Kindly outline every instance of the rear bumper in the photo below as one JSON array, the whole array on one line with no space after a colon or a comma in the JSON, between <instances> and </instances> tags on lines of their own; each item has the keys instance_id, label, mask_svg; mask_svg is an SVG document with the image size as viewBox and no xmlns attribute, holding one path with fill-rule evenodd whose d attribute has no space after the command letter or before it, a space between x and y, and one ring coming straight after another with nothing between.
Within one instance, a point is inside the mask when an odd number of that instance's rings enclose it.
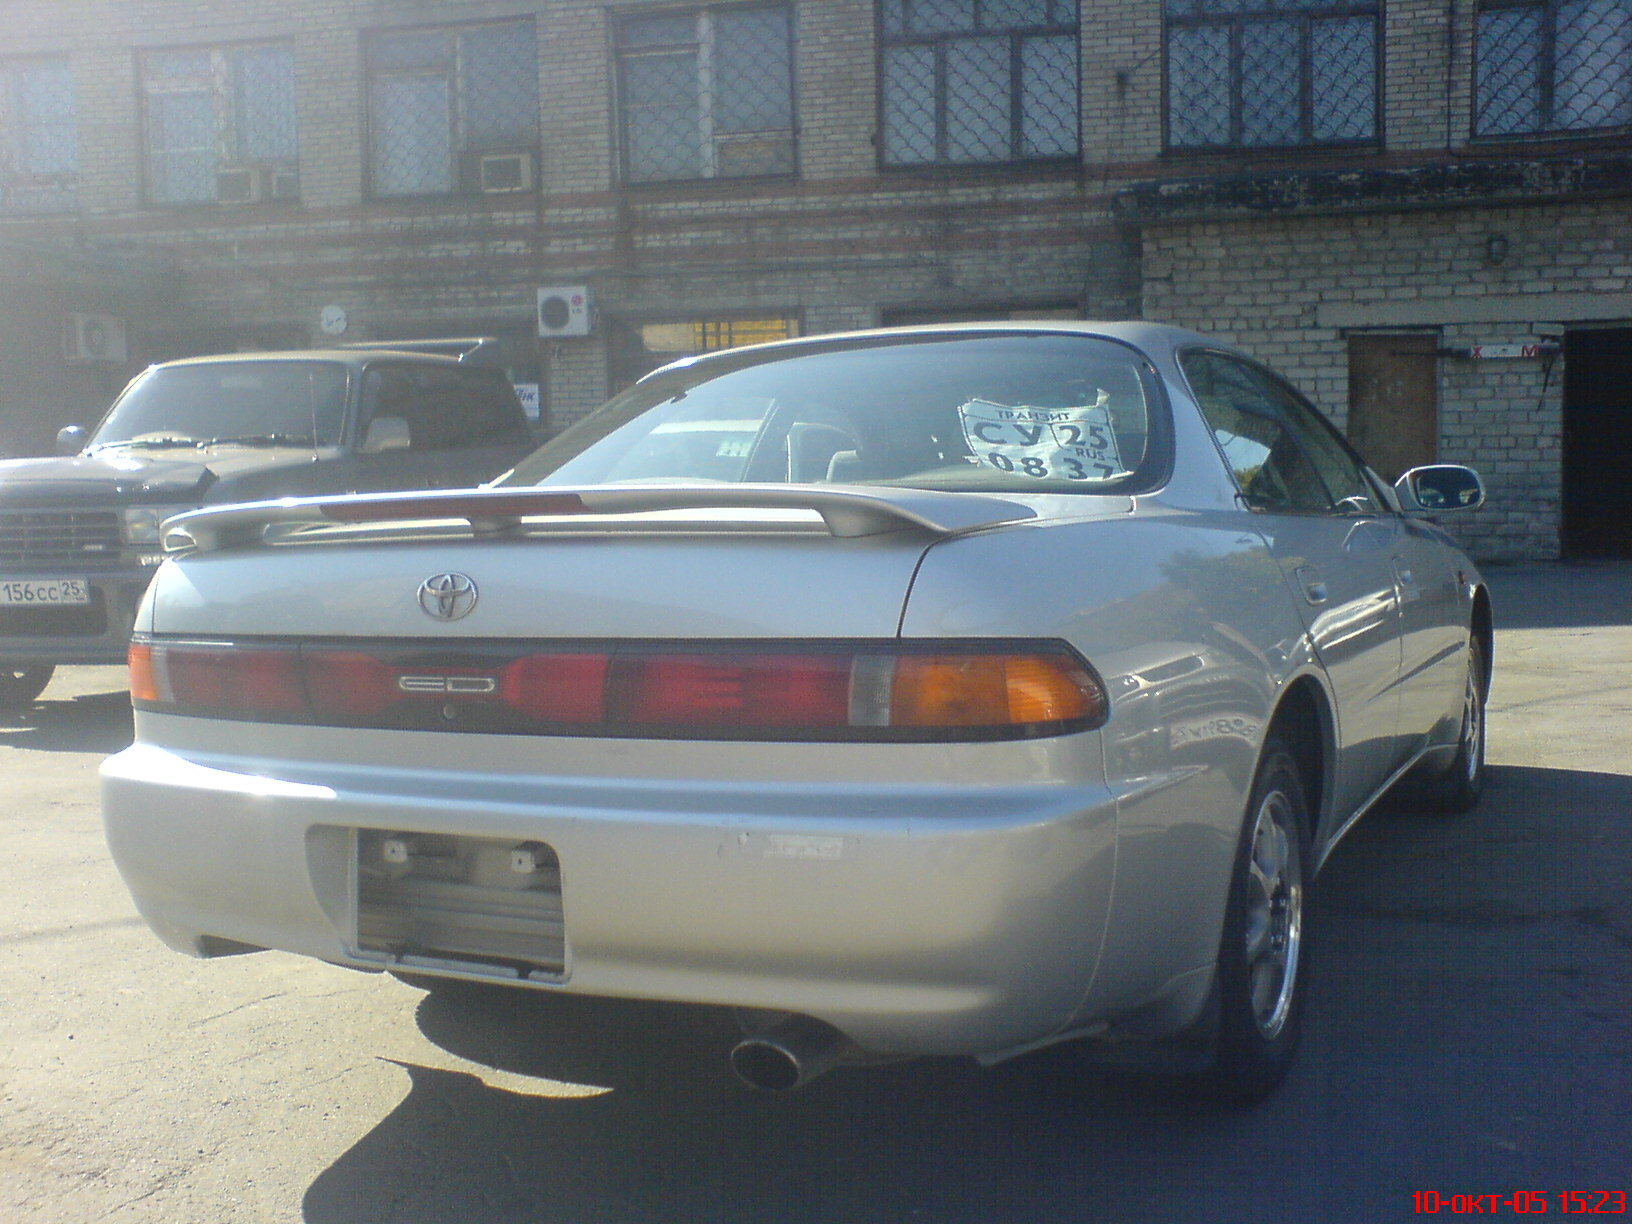
<instances>
[{"instance_id":1,"label":"rear bumper","mask_svg":"<svg viewBox=\"0 0 1632 1224\"><path fill-rule=\"evenodd\" d=\"M227 727L236 743L262 742L260 732L299 752L300 768L228 751L162 749L140 742L103 764L104 811L110 849L145 919L170 946L200 956L219 938L364 968L401 967L517 980L511 970L389 953L359 937L359 844L372 863L386 833L408 842L427 834L551 850L559 863L560 969L527 982L538 989L793 1011L827 1021L867 1051L904 1054L979 1054L1035 1041L1083 1022L1111 900L1116 844L1115 802L1096 777L1100 752L1093 734L1028 745L866 746L671 744L424 734L412 768L320 760L321 731L196 724L208 739ZM359 760L387 740L366 732L354 746ZM538 753L537 773L518 768L516 756ZM748 776L774 763L777 776Z\"/></svg>"}]
</instances>

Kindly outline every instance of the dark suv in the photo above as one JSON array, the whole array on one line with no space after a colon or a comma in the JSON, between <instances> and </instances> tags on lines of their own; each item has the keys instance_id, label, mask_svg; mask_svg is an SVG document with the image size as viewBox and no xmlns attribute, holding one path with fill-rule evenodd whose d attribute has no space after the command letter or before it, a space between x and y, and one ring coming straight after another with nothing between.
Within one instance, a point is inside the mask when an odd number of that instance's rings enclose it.
<instances>
[{"instance_id":1,"label":"dark suv","mask_svg":"<svg viewBox=\"0 0 1632 1224\"><path fill-rule=\"evenodd\" d=\"M154 365L131 381L87 440L83 429L68 427L59 438L71 456L0 461L0 709L28 704L43 690L57 664L122 663L137 603L160 559L159 527L165 517L203 505L339 492L469 486L501 474L533 446L532 431L513 388L499 368L433 351L356 348L198 357Z\"/></svg>"}]
</instances>

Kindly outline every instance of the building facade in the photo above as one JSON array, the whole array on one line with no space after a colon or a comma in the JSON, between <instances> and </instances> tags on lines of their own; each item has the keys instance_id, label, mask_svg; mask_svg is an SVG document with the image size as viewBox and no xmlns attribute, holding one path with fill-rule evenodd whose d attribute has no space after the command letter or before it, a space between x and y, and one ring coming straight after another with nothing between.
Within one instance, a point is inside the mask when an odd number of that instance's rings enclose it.
<instances>
[{"instance_id":1,"label":"building facade","mask_svg":"<svg viewBox=\"0 0 1632 1224\"><path fill-rule=\"evenodd\" d=\"M1487 559L1632 554L1632 500L1617 475L1632 433L1632 7L1627 0L764 0L706 4L648 0L125 0L12 0L0 21L0 452L39 453L66 421L90 419L145 362L191 352L483 333L503 338L514 382L537 391L540 432L561 427L663 360L717 346L887 323L990 317L1145 317L1189 324L1235 342L1287 371L1385 472L1437 458L1480 466L1493 495L1463 533Z\"/></svg>"}]
</instances>

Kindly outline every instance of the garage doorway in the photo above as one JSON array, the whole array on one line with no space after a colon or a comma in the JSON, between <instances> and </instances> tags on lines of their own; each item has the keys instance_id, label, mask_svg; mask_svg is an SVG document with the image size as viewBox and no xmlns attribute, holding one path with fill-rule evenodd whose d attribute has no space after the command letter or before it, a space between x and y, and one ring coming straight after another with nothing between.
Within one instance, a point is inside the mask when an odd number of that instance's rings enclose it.
<instances>
[{"instance_id":1,"label":"garage doorway","mask_svg":"<svg viewBox=\"0 0 1632 1224\"><path fill-rule=\"evenodd\" d=\"M1632 470L1632 327L1569 330L1565 334L1563 395L1563 533L1566 557L1632 558L1632 483L1626 474Z\"/></svg>"},{"instance_id":2,"label":"garage doorway","mask_svg":"<svg viewBox=\"0 0 1632 1224\"><path fill-rule=\"evenodd\" d=\"M1437 334L1351 334L1348 339L1349 396L1347 434L1357 451L1376 472L1391 483L1410 468L1438 460Z\"/></svg>"}]
</instances>

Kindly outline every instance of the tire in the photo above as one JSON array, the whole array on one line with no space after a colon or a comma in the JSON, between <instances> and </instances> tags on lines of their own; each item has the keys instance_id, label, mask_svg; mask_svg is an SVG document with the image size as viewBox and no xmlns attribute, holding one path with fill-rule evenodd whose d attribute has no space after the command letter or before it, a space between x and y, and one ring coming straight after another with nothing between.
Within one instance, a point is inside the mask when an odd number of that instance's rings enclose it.
<instances>
[{"instance_id":1,"label":"tire","mask_svg":"<svg viewBox=\"0 0 1632 1224\"><path fill-rule=\"evenodd\" d=\"M1469 642L1462 719L1455 758L1444 770L1425 779L1422 785L1422 799L1435 811L1445 814L1465 813L1476 806L1483 792L1485 777L1486 721L1486 679L1484 646L1477 635L1470 635Z\"/></svg>"},{"instance_id":2,"label":"tire","mask_svg":"<svg viewBox=\"0 0 1632 1224\"><path fill-rule=\"evenodd\" d=\"M1266 745L1252 793L1235 862L1217 966L1218 1029L1214 1063L1207 1075L1211 1086L1222 1096L1244 1104L1262 1100L1281 1082L1291 1064L1300 1037L1309 966L1304 917L1310 819L1298 764L1281 742L1271 739Z\"/></svg>"},{"instance_id":3,"label":"tire","mask_svg":"<svg viewBox=\"0 0 1632 1224\"><path fill-rule=\"evenodd\" d=\"M0 664L0 711L19 710L31 704L47 686L54 672L54 667L50 665L18 665Z\"/></svg>"}]
</instances>

